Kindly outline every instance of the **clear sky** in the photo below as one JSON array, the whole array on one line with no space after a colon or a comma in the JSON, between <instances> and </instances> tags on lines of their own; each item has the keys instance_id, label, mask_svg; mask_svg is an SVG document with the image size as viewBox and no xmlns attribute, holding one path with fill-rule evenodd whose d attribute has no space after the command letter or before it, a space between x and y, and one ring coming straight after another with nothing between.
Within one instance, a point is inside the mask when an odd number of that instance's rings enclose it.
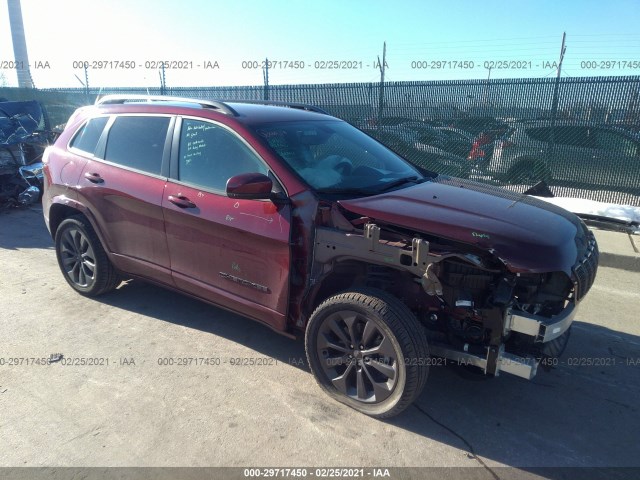
<instances>
[{"instance_id":1,"label":"clear sky","mask_svg":"<svg viewBox=\"0 0 640 480\"><path fill-rule=\"evenodd\" d=\"M383 41L387 41L387 81L487 78L537 78L555 75L563 31L567 36L562 76L621 75L640 75L640 0L481 0L287 0L137 0L22 0L22 10L32 76L37 87L80 87L85 75L80 62L91 61L88 73L90 86L159 86L159 61L175 61L165 72L167 86L234 85L257 85L263 83L262 61L267 58L274 63L269 70L270 84L361 82L379 81L380 73L374 62L382 55ZM14 60L6 0L0 0L0 63ZM17 83L14 71L2 68L0 82L14 87ZM333 60L346 62L338 66L354 68L329 69Z\"/></svg>"}]
</instances>

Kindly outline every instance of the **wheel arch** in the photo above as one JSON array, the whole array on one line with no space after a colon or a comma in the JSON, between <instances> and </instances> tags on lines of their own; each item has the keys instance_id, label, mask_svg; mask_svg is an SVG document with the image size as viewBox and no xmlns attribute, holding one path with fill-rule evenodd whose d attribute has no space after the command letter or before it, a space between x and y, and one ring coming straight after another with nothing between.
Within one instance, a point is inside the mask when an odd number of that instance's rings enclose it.
<instances>
[{"instance_id":1,"label":"wheel arch","mask_svg":"<svg viewBox=\"0 0 640 480\"><path fill-rule=\"evenodd\" d=\"M55 238L57 230L62 222L66 219L71 217L80 215L88 221L93 229L108 255L110 255L110 251L108 248L108 244L98 225L90 211L82 204L74 201L70 201L67 199L65 203L55 202L52 203L49 209L49 214L48 218L49 222L49 227L52 238Z\"/></svg>"},{"instance_id":2,"label":"wheel arch","mask_svg":"<svg viewBox=\"0 0 640 480\"><path fill-rule=\"evenodd\" d=\"M353 260L346 260L341 262L337 262L332 265L330 270L320 275L309 292L304 302L304 322L299 327L305 329L310 317L313 312L323 301L332 296L348 289L359 285L366 276L367 263L363 261ZM351 274L347 273L351 270Z\"/></svg>"},{"instance_id":3,"label":"wheel arch","mask_svg":"<svg viewBox=\"0 0 640 480\"><path fill-rule=\"evenodd\" d=\"M331 269L319 276L304 301L304 320L296 326L305 329L311 315L320 304L330 297L348 290L371 288L383 291L399 300L402 300L390 286L393 282L397 285L419 285L413 281L413 277L410 273L384 265L373 264L364 260L352 259L347 259L331 263ZM386 270L386 276L375 276L370 273L372 268Z\"/></svg>"},{"instance_id":4,"label":"wheel arch","mask_svg":"<svg viewBox=\"0 0 640 480\"><path fill-rule=\"evenodd\" d=\"M55 203L51 205L49 212L49 223L51 236L55 238L56 233L60 224L67 218L77 215L81 215L87 218L83 211L74 206L67 204Z\"/></svg>"}]
</instances>

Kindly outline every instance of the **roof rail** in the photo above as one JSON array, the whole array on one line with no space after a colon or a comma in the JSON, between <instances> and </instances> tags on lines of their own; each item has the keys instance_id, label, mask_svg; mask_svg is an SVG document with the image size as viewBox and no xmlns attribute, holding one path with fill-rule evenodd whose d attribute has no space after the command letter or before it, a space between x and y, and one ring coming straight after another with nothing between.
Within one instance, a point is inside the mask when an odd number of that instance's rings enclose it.
<instances>
[{"instance_id":1,"label":"roof rail","mask_svg":"<svg viewBox=\"0 0 640 480\"><path fill-rule=\"evenodd\" d=\"M190 103L198 105L204 108L212 108L228 115L239 116L238 112L223 102L180 97L151 95L129 94L113 94L102 97L96 100L95 105L119 104L123 104L127 102L173 102Z\"/></svg>"},{"instance_id":2,"label":"roof rail","mask_svg":"<svg viewBox=\"0 0 640 480\"><path fill-rule=\"evenodd\" d=\"M227 100L224 102L235 103L252 104L267 105L280 106L292 108L296 109L300 109L323 114L330 115L327 111L324 110L319 107L313 105L301 103L280 101L260 100Z\"/></svg>"}]
</instances>

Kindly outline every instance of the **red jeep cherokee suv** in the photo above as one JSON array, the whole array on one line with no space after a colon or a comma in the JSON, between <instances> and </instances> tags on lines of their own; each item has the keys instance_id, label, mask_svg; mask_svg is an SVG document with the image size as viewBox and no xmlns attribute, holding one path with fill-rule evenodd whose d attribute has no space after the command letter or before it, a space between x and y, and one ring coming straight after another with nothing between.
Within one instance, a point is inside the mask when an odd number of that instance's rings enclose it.
<instances>
[{"instance_id":1,"label":"red jeep cherokee suv","mask_svg":"<svg viewBox=\"0 0 640 480\"><path fill-rule=\"evenodd\" d=\"M550 204L490 186L421 170L356 128L315 107L300 104L230 103L163 97L107 96L92 106L81 108L71 117L63 134L45 154L44 217L54 240L58 262L67 283L79 293L94 297L114 289L123 278L138 277L185 293L259 321L288 336L304 335L309 365L320 386L333 398L374 417L390 417L409 406L423 389L430 366L448 359L492 376L505 372L532 379L538 367L561 353L566 344L577 306L594 282L599 253L593 236L576 216Z\"/></svg>"}]
</instances>

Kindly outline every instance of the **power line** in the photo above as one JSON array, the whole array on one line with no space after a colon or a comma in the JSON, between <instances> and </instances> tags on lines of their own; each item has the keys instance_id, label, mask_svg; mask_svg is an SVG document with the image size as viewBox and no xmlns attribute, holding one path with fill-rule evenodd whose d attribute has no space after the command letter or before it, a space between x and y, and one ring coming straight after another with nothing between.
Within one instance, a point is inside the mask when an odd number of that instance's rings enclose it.
<instances>
[{"instance_id":1,"label":"power line","mask_svg":"<svg viewBox=\"0 0 640 480\"><path fill-rule=\"evenodd\" d=\"M523 37L505 38L485 39L463 40L446 41L436 42L428 42L424 43L425 45L444 44L469 43L478 44L476 43L491 42L500 42L518 40L533 40L547 38L555 38L555 36L552 36L547 36ZM394 45L398 46L415 45L415 43L408 44L404 43L398 43Z\"/></svg>"}]
</instances>

